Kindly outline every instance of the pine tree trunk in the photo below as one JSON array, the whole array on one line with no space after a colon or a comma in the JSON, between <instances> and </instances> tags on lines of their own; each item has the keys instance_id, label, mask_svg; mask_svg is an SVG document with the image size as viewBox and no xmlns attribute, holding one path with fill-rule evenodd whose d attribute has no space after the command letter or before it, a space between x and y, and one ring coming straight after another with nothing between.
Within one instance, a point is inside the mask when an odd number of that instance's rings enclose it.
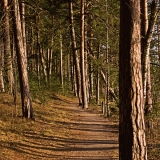
<instances>
[{"instance_id":1,"label":"pine tree trunk","mask_svg":"<svg viewBox=\"0 0 160 160\"><path fill-rule=\"evenodd\" d=\"M47 68L45 58L43 44L41 47L39 56L41 63L43 71L44 79L45 84L47 85L48 80L47 77Z\"/></svg>"},{"instance_id":2,"label":"pine tree trunk","mask_svg":"<svg viewBox=\"0 0 160 160\"><path fill-rule=\"evenodd\" d=\"M62 39L62 35L60 32L60 80L62 89L64 89L64 85L63 72L63 48Z\"/></svg>"},{"instance_id":3,"label":"pine tree trunk","mask_svg":"<svg viewBox=\"0 0 160 160\"><path fill-rule=\"evenodd\" d=\"M37 33L36 31L37 41L37 49L36 53L37 51L36 58L36 69L38 84L39 89L40 87L40 78L41 80L40 75L40 28L39 30L40 26L39 27L40 23L40 16L39 13L36 17L36 27Z\"/></svg>"},{"instance_id":4,"label":"pine tree trunk","mask_svg":"<svg viewBox=\"0 0 160 160\"><path fill-rule=\"evenodd\" d=\"M22 25L22 30L23 42L24 50L27 58L27 50L26 37L26 31L25 18L25 3L23 2L21 2L21 15L22 23L21 21Z\"/></svg>"},{"instance_id":5,"label":"pine tree trunk","mask_svg":"<svg viewBox=\"0 0 160 160\"><path fill-rule=\"evenodd\" d=\"M106 114L105 112L106 117L110 117L110 113L109 102L109 52L108 48L109 50L108 39L108 25L109 27L108 20L108 5L106 0L106 92L105 96L106 100Z\"/></svg>"},{"instance_id":6,"label":"pine tree trunk","mask_svg":"<svg viewBox=\"0 0 160 160\"><path fill-rule=\"evenodd\" d=\"M73 56L73 60L75 68L75 71L77 91L79 101L79 105L83 104L82 103L82 99L81 84L81 77L80 68L78 55L77 50L76 42L75 33L73 17L73 12L72 1L69 2L70 18L70 22L71 26L70 24L71 36L72 44Z\"/></svg>"},{"instance_id":7,"label":"pine tree trunk","mask_svg":"<svg viewBox=\"0 0 160 160\"><path fill-rule=\"evenodd\" d=\"M88 67L89 65L89 100L91 100L93 96L94 92L94 87L93 78L94 76L92 59L91 58L87 61L89 62ZM88 15L89 19L88 21L89 31L88 48L90 53L88 54L92 54L93 50L93 35L94 37L93 32L92 25L93 17L92 15Z\"/></svg>"},{"instance_id":8,"label":"pine tree trunk","mask_svg":"<svg viewBox=\"0 0 160 160\"><path fill-rule=\"evenodd\" d=\"M54 16L53 15L51 16L52 22L52 28L51 35L52 33L51 40L51 46L49 50L49 56L48 69L48 78L49 84L50 86L50 82L52 73L53 59L53 51L52 47L53 49L54 39L54 26L53 28L54 24Z\"/></svg>"},{"instance_id":9,"label":"pine tree trunk","mask_svg":"<svg viewBox=\"0 0 160 160\"><path fill-rule=\"evenodd\" d=\"M87 98L86 96L86 102L88 103L90 99L89 98L89 83L88 68L89 68L88 65L88 16L86 12L85 14L85 9L87 12L88 7L87 6L87 1L85 0L84 7L84 62L85 74L85 78L86 94Z\"/></svg>"},{"instance_id":10,"label":"pine tree trunk","mask_svg":"<svg viewBox=\"0 0 160 160\"><path fill-rule=\"evenodd\" d=\"M96 99L97 105L99 105L99 101L100 91L99 93L100 87L100 77L99 79L100 75L99 70L99 66L98 64L97 70L96 83ZM100 50L101 43L99 42L98 48L97 59L98 60L99 60Z\"/></svg>"},{"instance_id":11,"label":"pine tree trunk","mask_svg":"<svg viewBox=\"0 0 160 160\"><path fill-rule=\"evenodd\" d=\"M20 16L19 5L18 0L13 0L13 24L14 30L15 44L16 50L17 60L19 75L20 85L21 95L22 107L22 111L23 117L28 118L29 118L33 119L33 115L32 102L30 94L28 78L27 67L27 59L25 51L23 44L23 40L22 29Z\"/></svg>"},{"instance_id":12,"label":"pine tree trunk","mask_svg":"<svg viewBox=\"0 0 160 160\"><path fill-rule=\"evenodd\" d=\"M119 110L120 108L119 114L120 118L119 123L119 160L147 160L147 150L145 136L144 110L143 97L143 86L142 82L141 61L141 51L140 28L140 1L134 0L121 0L120 9L120 39L119 68Z\"/></svg>"},{"instance_id":13,"label":"pine tree trunk","mask_svg":"<svg viewBox=\"0 0 160 160\"><path fill-rule=\"evenodd\" d=\"M14 78L13 73L12 60L10 42L10 31L9 16L9 11L8 0L3 0L4 8L3 26L4 36L3 34L4 38L3 36L4 42L4 49L5 65L6 70L7 68L8 84L9 84L8 89L9 94L13 94L14 92Z\"/></svg>"},{"instance_id":14,"label":"pine tree trunk","mask_svg":"<svg viewBox=\"0 0 160 160\"><path fill-rule=\"evenodd\" d=\"M3 71L4 65L3 67L4 61L3 63L4 51L3 47L4 49L3 43L1 40L0 45L0 93L5 92L4 83L3 75Z\"/></svg>"},{"instance_id":15,"label":"pine tree trunk","mask_svg":"<svg viewBox=\"0 0 160 160\"><path fill-rule=\"evenodd\" d=\"M85 23L84 19L85 20L84 16L85 12L84 13L85 9L85 0L81 0L81 30L80 28L81 32L80 33L81 37L80 42L81 40L80 45L80 49L81 55L80 53L81 61L81 75L82 91L82 107L86 109L88 108L88 101L87 88L86 81L85 62Z\"/></svg>"},{"instance_id":16,"label":"pine tree trunk","mask_svg":"<svg viewBox=\"0 0 160 160\"><path fill-rule=\"evenodd\" d=\"M143 81L144 99L144 105L146 106L145 110L146 114L152 112L152 107L153 109L152 102L152 96L151 87L150 70L150 60L149 51L152 38L154 26L155 25L158 13L158 2L155 1L157 0L153 0L151 4L151 14L149 22L149 25L147 29L147 25L143 30L143 25L148 24L147 21L147 15L148 15L146 10L147 2L148 1L145 1L141 8L144 9L141 11L145 10L144 13L145 16L142 16L142 22L141 27L142 25L142 36L144 39L142 38L142 75ZM145 9L142 8L145 7ZM144 20L145 23L143 23Z\"/></svg>"}]
</instances>

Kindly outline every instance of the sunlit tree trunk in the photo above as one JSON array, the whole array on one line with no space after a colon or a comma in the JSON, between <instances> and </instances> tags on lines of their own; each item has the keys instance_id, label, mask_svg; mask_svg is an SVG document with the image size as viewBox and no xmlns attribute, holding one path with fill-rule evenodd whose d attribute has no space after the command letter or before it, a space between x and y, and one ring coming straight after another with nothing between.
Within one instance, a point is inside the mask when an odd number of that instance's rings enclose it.
<instances>
[{"instance_id":1,"label":"sunlit tree trunk","mask_svg":"<svg viewBox=\"0 0 160 160\"><path fill-rule=\"evenodd\" d=\"M108 34L108 25L109 27L108 18L108 1L106 0L106 92L105 96L106 100L106 111L105 116L110 117L110 113L109 102L109 50L108 39L109 41Z\"/></svg>"},{"instance_id":2,"label":"sunlit tree trunk","mask_svg":"<svg viewBox=\"0 0 160 160\"><path fill-rule=\"evenodd\" d=\"M46 60L43 46L42 44L41 47L39 56L41 63L44 77L44 81L47 86L48 79L47 78L47 68L45 58Z\"/></svg>"},{"instance_id":3,"label":"sunlit tree trunk","mask_svg":"<svg viewBox=\"0 0 160 160\"><path fill-rule=\"evenodd\" d=\"M142 43L142 71L143 85L144 101L145 109L145 113L147 114L151 112L152 112L152 96L151 87L150 70L150 57L149 55L150 45L152 38L154 26L155 25L158 13L158 1L154 0L152 1L151 6L151 13L149 22L149 26L148 23L148 19L147 4L147 0L143 0L142 2L141 0L141 10L142 14L141 18L142 20L141 25Z\"/></svg>"},{"instance_id":4,"label":"sunlit tree trunk","mask_svg":"<svg viewBox=\"0 0 160 160\"><path fill-rule=\"evenodd\" d=\"M9 16L9 11L8 0L3 0L4 10L3 23L3 27L4 35L3 33L4 45L4 53L5 63L5 67L7 71L8 83L9 84L8 89L9 94L13 94L14 92L14 79L13 72L12 61L10 41L10 31Z\"/></svg>"},{"instance_id":5,"label":"sunlit tree trunk","mask_svg":"<svg viewBox=\"0 0 160 160\"><path fill-rule=\"evenodd\" d=\"M89 78L89 100L91 100L93 96L94 92L93 86L94 87L93 79L94 75L93 68L93 63L91 58L88 58L88 64L89 76L88 74ZM94 37L92 25L93 17L90 13L88 16L88 26L89 30L88 32L89 34L87 42L89 52L90 52L92 53L88 53L91 54L93 53L93 35Z\"/></svg>"},{"instance_id":6,"label":"sunlit tree trunk","mask_svg":"<svg viewBox=\"0 0 160 160\"><path fill-rule=\"evenodd\" d=\"M148 27L148 9L147 2L149 1L145 0L141 0L141 43L142 59L142 76L143 88L144 104L145 106L146 101L147 89L146 91L147 85L147 74L148 68L147 70L149 63L148 63L150 58L149 55L149 49L147 53L145 51L145 38L147 33Z\"/></svg>"},{"instance_id":7,"label":"sunlit tree trunk","mask_svg":"<svg viewBox=\"0 0 160 160\"><path fill-rule=\"evenodd\" d=\"M54 16L53 15L51 16L52 20L52 28L51 32L52 30L51 35L52 33L51 38L51 45L49 51L49 56L48 69L48 77L49 75L48 79L50 85L51 74L52 76L52 71L53 61L52 63L53 57L53 51L54 37L54 26L53 28L54 24Z\"/></svg>"},{"instance_id":8,"label":"sunlit tree trunk","mask_svg":"<svg viewBox=\"0 0 160 160\"><path fill-rule=\"evenodd\" d=\"M77 85L76 84L77 89L77 93L79 101L79 105L83 104L82 103L82 99L81 88L81 75L79 61L77 49L75 34L74 24L73 9L72 4L72 0L70 0L69 4L70 18L70 23L71 37L72 45L73 57L73 61L75 68L76 83ZM73 71L74 73L74 70Z\"/></svg>"},{"instance_id":9,"label":"sunlit tree trunk","mask_svg":"<svg viewBox=\"0 0 160 160\"><path fill-rule=\"evenodd\" d=\"M94 91L93 88L94 84L93 86L94 82L93 84L93 75L94 77L93 72L93 67L92 60L90 60L88 65L89 67L88 66L89 70L89 100L91 100L93 96L94 93L92 92Z\"/></svg>"},{"instance_id":10,"label":"sunlit tree trunk","mask_svg":"<svg viewBox=\"0 0 160 160\"><path fill-rule=\"evenodd\" d=\"M20 87L21 94L22 110L23 117L29 118L33 119L33 115L32 102L30 94L29 84L28 79L27 66L27 62L26 64L27 59L25 51L23 44L23 37L22 30L21 21L20 17L19 4L18 0L13 0L13 22L14 32L15 42L16 52L18 68L19 73Z\"/></svg>"},{"instance_id":11,"label":"sunlit tree trunk","mask_svg":"<svg viewBox=\"0 0 160 160\"><path fill-rule=\"evenodd\" d=\"M85 0L81 0L81 22L80 37L81 35L80 42L80 49L81 65L81 75L82 91L82 107L86 109L88 108L88 97L87 92L86 77L85 70L86 72L85 65L85 20L84 16L85 12L84 13L85 9Z\"/></svg>"},{"instance_id":12,"label":"sunlit tree trunk","mask_svg":"<svg viewBox=\"0 0 160 160\"><path fill-rule=\"evenodd\" d=\"M60 33L60 79L62 90L64 88L64 84L63 73L63 48L62 37L62 33Z\"/></svg>"},{"instance_id":13,"label":"sunlit tree trunk","mask_svg":"<svg viewBox=\"0 0 160 160\"><path fill-rule=\"evenodd\" d=\"M4 51L3 43L4 42L0 41L0 92L5 92L4 83L3 75L4 61L3 63Z\"/></svg>"},{"instance_id":14,"label":"sunlit tree trunk","mask_svg":"<svg viewBox=\"0 0 160 160\"><path fill-rule=\"evenodd\" d=\"M23 2L21 2L21 17L22 21L21 19L22 26L22 30L23 40L23 44L26 56L27 58L27 50L26 37L26 29L25 16L25 3Z\"/></svg>"},{"instance_id":15,"label":"sunlit tree trunk","mask_svg":"<svg viewBox=\"0 0 160 160\"><path fill-rule=\"evenodd\" d=\"M96 83L96 101L98 106L99 104L99 100L100 96L99 98L100 94L100 77L99 79L100 75L99 71L100 73L99 69L99 65L98 63L97 70ZM99 60L100 50L101 43L99 42L98 48L97 59L98 60Z\"/></svg>"},{"instance_id":16,"label":"sunlit tree trunk","mask_svg":"<svg viewBox=\"0 0 160 160\"><path fill-rule=\"evenodd\" d=\"M140 25L141 27L140 20L140 1L134 0L120 0L120 39L119 44L120 42L119 65L119 117L120 115L119 124L119 160L147 160L147 150L145 136L144 110L143 97L143 86L142 82L141 61L141 48Z\"/></svg>"},{"instance_id":17,"label":"sunlit tree trunk","mask_svg":"<svg viewBox=\"0 0 160 160\"><path fill-rule=\"evenodd\" d=\"M89 1L85 0L84 7L84 60L85 76L85 81L86 91L87 99L86 99L88 104L89 100L90 102L89 87L89 77L88 73L89 71L88 56L89 51L88 46L88 25L89 27L88 22L88 4L87 2Z\"/></svg>"}]
</instances>

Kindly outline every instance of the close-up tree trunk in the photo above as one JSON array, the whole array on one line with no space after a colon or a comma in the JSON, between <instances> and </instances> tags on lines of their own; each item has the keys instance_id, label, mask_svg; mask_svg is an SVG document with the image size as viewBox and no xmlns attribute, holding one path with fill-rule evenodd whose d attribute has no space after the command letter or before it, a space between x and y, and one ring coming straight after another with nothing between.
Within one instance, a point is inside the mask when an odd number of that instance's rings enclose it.
<instances>
[{"instance_id":1,"label":"close-up tree trunk","mask_svg":"<svg viewBox=\"0 0 160 160\"><path fill-rule=\"evenodd\" d=\"M147 149L145 135L144 110L143 97L142 75L141 68L141 48L140 25L141 27L140 20L140 1L134 0L127 0L127 3L125 0L121 0L120 7L120 35L119 68L119 117L120 115L119 124L119 159L122 160L126 159L133 160L147 160Z\"/></svg>"}]
</instances>

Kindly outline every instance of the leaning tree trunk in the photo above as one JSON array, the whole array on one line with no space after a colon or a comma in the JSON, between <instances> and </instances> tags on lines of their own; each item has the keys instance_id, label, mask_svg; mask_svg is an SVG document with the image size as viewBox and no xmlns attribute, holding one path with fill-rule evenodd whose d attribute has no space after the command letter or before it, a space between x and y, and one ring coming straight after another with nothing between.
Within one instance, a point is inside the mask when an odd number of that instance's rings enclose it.
<instances>
[{"instance_id":1,"label":"leaning tree trunk","mask_svg":"<svg viewBox=\"0 0 160 160\"><path fill-rule=\"evenodd\" d=\"M72 46L73 54L73 58L75 69L76 82L77 86L77 92L79 101L79 105L83 104L82 103L82 99L81 88L81 77L80 68L78 55L77 51L76 47L77 49L75 34L74 24L73 13L72 1L70 0L69 4L70 18L70 24L71 36Z\"/></svg>"},{"instance_id":2,"label":"leaning tree trunk","mask_svg":"<svg viewBox=\"0 0 160 160\"><path fill-rule=\"evenodd\" d=\"M18 0L13 0L13 22L15 42L16 52L17 60L19 75L20 85L21 95L22 107L22 111L23 117L29 118L33 119L33 115L32 102L30 94L28 78L27 67L27 62L25 50L23 44L23 39L22 30L21 21L20 17L19 4Z\"/></svg>"},{"instance_id":3,"label":"leaning tree trunk","mask_svg":"<svg viewBox=\"0 0 160 160\"><path fill-rule=\"evenodd\" d=\"M121 0L120 7L120 39L119 68L119 110L120 108L119 114L120 118L119 123L119 160L147 160L147 150L145 136L144 110L143 97L142 73L141 70L141 51L140 28L140 1L134 0Z\"/></svg>"}]
</instances>

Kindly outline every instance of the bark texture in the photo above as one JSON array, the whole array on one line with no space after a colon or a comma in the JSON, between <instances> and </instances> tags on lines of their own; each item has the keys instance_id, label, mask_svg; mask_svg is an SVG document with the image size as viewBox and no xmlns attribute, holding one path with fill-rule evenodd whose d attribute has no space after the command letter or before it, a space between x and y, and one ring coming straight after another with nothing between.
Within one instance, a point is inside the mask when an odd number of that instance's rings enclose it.
<instances>
[{"instance_id":1,"label":"bark texture","mask_svg":"<svg viewBox=\"0 0 160 160\"><path fill-rule=\"evenodd\" d=\"M120 65L119 72L119 91L120 89L119 97L120 101L119 105L120 109L119 134L119 160L147 160L147 150L145 138L144 110L143 97L143 91L141 65L141 55L140 20L140 1L134 0L121 0L120 17L120 42L119 67Z\"/></svg>"}]
</instances>

